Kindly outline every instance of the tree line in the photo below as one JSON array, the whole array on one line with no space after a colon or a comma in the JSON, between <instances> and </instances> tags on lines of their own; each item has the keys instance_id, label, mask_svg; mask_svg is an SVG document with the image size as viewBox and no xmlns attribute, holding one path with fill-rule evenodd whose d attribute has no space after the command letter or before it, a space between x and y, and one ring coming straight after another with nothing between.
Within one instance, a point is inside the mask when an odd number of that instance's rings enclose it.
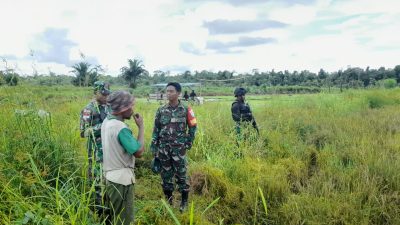
<instances>
[{"instance_id":1,"label":"tree line","mask_svg":"<svg viewBox=\"0 0 400 225\"><path fill-rule=\"evenodd\" d=\"M91 65L90 63L83 61L71 66L74 76L61 75L57 75L51 72L49 74L29 76L21 76L11 69L0 71L0 85L17 85L19 80L26 80L31 83L42 85L62 85L71 84L84 87L88 86L92 86L95 81L99 80L103 80L115 85L126 85L131 88L135 88L139 85L149 85L159 83L166 83L171 81L186 82L199 82L216 86L253 86L264 87L287 86L321 87L356 88L364 88L378 85L395 86L400 82L400 65L390 68L381 67L377 69L371 68L348 67L347 69L330 72L321 69L316 73L307 70L297 71L260 71L255 69L250 73L238 73L226 70L216 72L204 70L202 71L187 71L173 76L167 71L156 70L150 74L146 69L141 60L135 59L128 59L128 65L121 68L119 76L111 76L106 74L103 68L99 65Z\"/></svg>"}]
</instances>

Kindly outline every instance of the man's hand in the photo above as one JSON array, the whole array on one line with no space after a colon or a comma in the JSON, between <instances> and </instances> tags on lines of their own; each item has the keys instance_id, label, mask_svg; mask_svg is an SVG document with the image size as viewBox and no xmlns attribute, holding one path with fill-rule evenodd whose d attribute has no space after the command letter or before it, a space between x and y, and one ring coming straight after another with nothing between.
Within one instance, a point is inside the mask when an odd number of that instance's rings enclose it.
<instances>
[{"instance_id":1,"label":"man's hand","mask_svg":"<svg viewBox=\"0 0 400 225\"><path fill-rule=\"evenodd\" d=\"M252 126L253 124L254 129L256 129L257 133L258 134L259 134L259 130L256 122L253 118Z\"/></svg>"},{"instance_id":2,"label":"man's hand","mask_svg":"<svg viewBox=\"0 0 400 225\"><path fill-rule=\"evenodd\" d=\"M138 113L134 113L136 114L133 114L133 119L134 117L135 122L139 129L138 133L138 137L137 138L139 142L141 144L141 148L133 155L137 158L139 158L141 157L143 153L145 148L144 147L145 144L144 139L144 124L143 119Z\"/></svg>"},{"instance_id":3,"label":"man's hand","mask_svg":"<svg viewBox=\"0 0 400 225\"><path fill-rule=\"evenodd\" d=\"M93 131L93 128L91 127L89 127L85 129L84 133L84 137L88 137L92 135Z\"/></svg>"},{"instance_id":4,"label":"man's hand","mask_svg":"<svg viewBox=\"0 0 400 225\"><path fill-rule=\"evenodd\" d=\"M139 127L137 128L143 128L144 124L142 116L139 114L137 113L133 115L133 117L137 126Z\"/></svg>"}]
</instances>

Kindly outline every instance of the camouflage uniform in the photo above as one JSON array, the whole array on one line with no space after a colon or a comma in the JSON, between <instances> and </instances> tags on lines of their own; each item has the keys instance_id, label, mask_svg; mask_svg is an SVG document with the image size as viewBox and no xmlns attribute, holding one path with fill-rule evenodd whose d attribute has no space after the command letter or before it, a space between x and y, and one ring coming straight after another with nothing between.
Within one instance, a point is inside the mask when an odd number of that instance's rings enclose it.
<instances>
[{"instance_id":1,"label":"camouflage uniform","mask_svg":"<svg viewBox=\"0 0 400 225\"><path fill-rule=\"evenodd\" d=\"M99 105L96 99L94 99L81 111L80 118L80 131L81 137L87 137L88 163L88 172L87 170L88 178L90 183L94 182L95 192L95 202L96 206L102 206L102 188L103 184L102 171L102 167L103 155L101 137L101 126L103 121L106 117L111 111L110 107L106 105ZM95 93L100 90L105 88L103 82L95 82Z\"/></svg>"},{"instance_id":2,"label":"camouflage uniform","mask_svg":"<svg viewBox=\"0 0 400 225\"><path fill-rule=\"evenodd\" d=\"M190 187L187 175L187 168L186 151L190 149L194 140L197 126L194 114L190 107L185 106L179 101L178 106L174 107L167 104L159 108L156 114L152 138L151 149L154 155L158 157L161 163L161 169L162 187L164 192L172 192L174 189L173 178L175 175L177 184L180 192L188 192Z\"/></svg>"}]
</instances>

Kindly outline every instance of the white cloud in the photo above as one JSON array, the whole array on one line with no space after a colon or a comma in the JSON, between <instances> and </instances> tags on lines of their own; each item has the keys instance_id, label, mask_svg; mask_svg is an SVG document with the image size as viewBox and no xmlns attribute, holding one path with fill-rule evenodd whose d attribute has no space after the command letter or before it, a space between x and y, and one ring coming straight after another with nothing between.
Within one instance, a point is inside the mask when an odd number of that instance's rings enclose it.
<instances>
[{"instance_id":1,"label":"white cloud","mask_svg":"<svg viewBox=\"0 0 400 225\"><path fill-rule=\"evenodd\" d=\"M400 56L400 40L395 34L400 26L400 2L393 0L376 1L372 0L339 1L319 0L315 4L301 5L266 4L237 6L221 2L170 0L159 0L139 1L123 0L116 2L105 0L90 1L86 0L53 1L49 0L38 1L22 0L18 1L4 0L0 17L2 32L0 39L0 55L15 55L19 60L9 60L11 65L17 65L20 70L28 74L32 73L33 62L40 73L48 73L48 69L58 73L68 73L70 65L36 62L29 54L30 49L45 50L50 44L36 38L49 28L63 29L67 31L65 39L74 43L69 52L69 61L81 60L80 51L88 57L94 57L114 75L118 74L121 67L126 65L128 58L140 58L150 72L164 68L189 68L193 70L222 70L251 71L254 67L262 70L273 69L282 70L286 69L295 70L307 69L315 71L321 68L336 70L347 65L380 67L379 66L393 67ZM275 20L290 25L287 27L257 30L242 34L220 34L210 35L203 23L217 20L236 21L262 21ZM277 43L237 48L242 53L228 54L218 54L205 48L208 41L235 42L242 36L253 38L275 38ZM352 15L356 16L341 23L322 24L324 20L333 20ZM317 29L310 29L317 20L325 30L339 32L336 34L326 34ZM304 31L305 35L298 39L290 38L300 31ZM182 42L191 51L182 51Z\"/></svg>"},{"instance_id":2,"label":"white cloud","mask_svg":"<svg viewBox=\"0 0 400 225\"><path fill-rule=\"evenodd\" d=\"M284 22L293 25L301 25L306 24L314 20L316 16L316 8L311 6L296 5L288 8L282 8L271 12L270 15L272 19Z\"/></svg>"}]
</instances>

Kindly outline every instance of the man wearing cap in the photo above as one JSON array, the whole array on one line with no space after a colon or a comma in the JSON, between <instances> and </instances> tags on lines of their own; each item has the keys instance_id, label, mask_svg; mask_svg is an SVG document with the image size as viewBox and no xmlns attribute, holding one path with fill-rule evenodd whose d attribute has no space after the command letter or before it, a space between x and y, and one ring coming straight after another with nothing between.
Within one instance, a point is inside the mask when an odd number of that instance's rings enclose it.
<instances>
[{"instance_id":1,"label":"man wearing cap","mask_svg":"<svg viewBox=\"0 0 400 225\"><path fill-rule=\"evenodd\" d=\"M102 203L102 167L101 165L103 156L101 138L101 126L103 121L106 117L110 110L106 103L106 98L110 93L109 84L101 81L96 81L94 84L94 99L81 111L80 118L80 136L83 138L87 138L88 162L88 178L91 185L94 181L95 195L94 194L95 202L95 207L97 214L102 214L103 210Z\"/></svg>"},{"instance_id":2,"label":"man wearing cap","mask_svg":"<svg viewBox=\"0 0 400 225\"><path fill-rule=\"evenodd\" d=\"M181 193L181 198L180 211L182 212L187 209L189 190L189 180L187 174L187 166L186 153L192 146L195 136L197 125L193 110L189 107L182 104L178 98L181 92L181 84L174 82L169 82L166 87L166 91L168 102L166 105L160 107L156 113L152 138L151 149L156 158L158 158L161 166L162 189L170 205L173 203L173 196L174 186L173 179L175 176L178 188Z\"/></svg>"},{"instance_id":3,"label":"man wearing cap","mask_svg":"<svg viewBox=\"0 0 400 225\"><path fill-rule=\"evenodd\" d=\"M257 132L257 135L259 132L258 127L251 110L249 105L245 102L245 95L247 91L244 88L240 87L235 89L234 94L236 98L237 99L233 102L231 107L232 117L235 122L235 126L238 137L240 137L241 133L241 127L242 125L246 126L246 125L251 123L253 127Z\"/></svg>"},{"instance_id":4,"label":"man wearing cap","mask_svg":"<svg viewBox=\"0 0 400 225\"><path fill-rule=\"evenodd\" d=\"M103 156L104 175L106 180L105 191L106 207L110 209L108 221L114 224L122 224L127 225L133 223L134 219L134 209L133 211L135 175L134 171L135 163L135 158L141 157L144 151L144 129L143 118L138 114L134 114L135 99L129 92L123 91L116 91L108 96L107 101L113 111L109 114L102 124L101 130L104 158ZM138 133L137 138L134 137L131 130L124 121L129 120L132 116L138 128Z\"/></svg>"}]
</instances>

